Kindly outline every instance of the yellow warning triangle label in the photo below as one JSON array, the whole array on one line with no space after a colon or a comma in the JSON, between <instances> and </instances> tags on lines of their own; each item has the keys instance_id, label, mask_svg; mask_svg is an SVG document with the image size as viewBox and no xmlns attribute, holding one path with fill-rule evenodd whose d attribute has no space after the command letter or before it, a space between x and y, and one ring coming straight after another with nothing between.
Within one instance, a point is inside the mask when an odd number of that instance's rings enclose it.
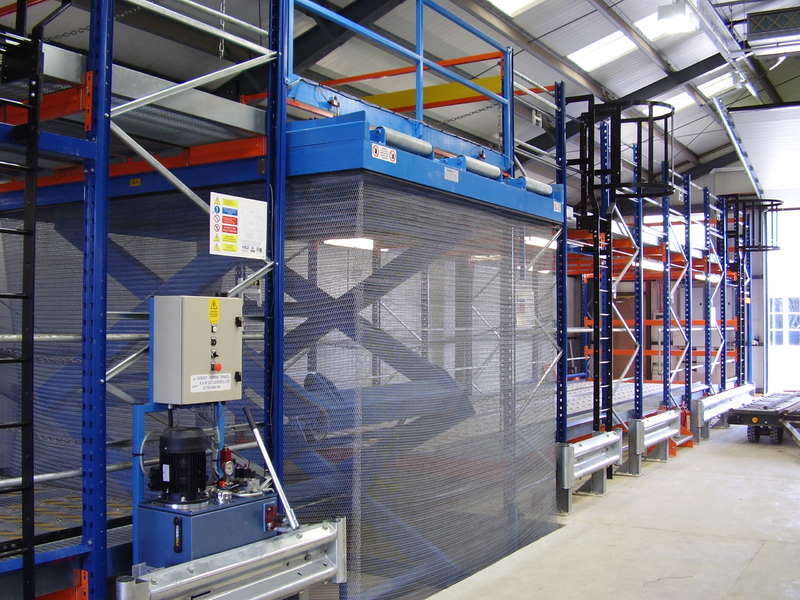
<instances>
[{"instance_id":1,"label":"yellow warning triangle label","mask_svg":"<svg viewBox=\"0 0 800 600\"><path fill-rule=\"evenodd\" d=\"M219 251L220 249L218 244L215 244L214 249L215 251Z\"/></svg>"},{"instance_id":2,"label":"yellow warning triangle label","mask_svg":"<svg viewBox=\"0 0 800 600\"><path fill-rule=\"evenodd\" d=\"M208 313L209 323L214 324L218 323L220 314L219 307L219 301L211 297L208 302Z\"/></svg>"},{"instance_id":3,"label":"yellow warning triangle label","mask_svg":"<svg viewBox=\"0 0 800 600\"><path fill-rule=\"evenodd\" d=\"M215 198L214 203L215 204L220 204L219 198Z\"/></svg>"},{"instance_id":4,"label":"yellow warning triangle label","mask_svg":"<svg viewBox=\"0 0 800 600\"><path fill-rule=\"evenodd\" d=\"M215 242L219 242L220 240L219 235L215 235L214 240Z\"/></svg>"}]
</instances>

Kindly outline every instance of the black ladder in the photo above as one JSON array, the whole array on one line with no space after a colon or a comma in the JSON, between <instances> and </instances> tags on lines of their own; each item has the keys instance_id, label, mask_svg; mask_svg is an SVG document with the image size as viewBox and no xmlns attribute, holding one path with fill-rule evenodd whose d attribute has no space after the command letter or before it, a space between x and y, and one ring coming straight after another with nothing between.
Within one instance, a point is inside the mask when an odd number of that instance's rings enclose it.
<instances>
[{"instance_id":1,"label":"black ladder","mask_svg":"<svg viewBox=\"0 0 800 600\"><path fill-rule=\"evenodd\" d=\"M0 364L17 364L20 381L20 396L19 419L0 424L0 430L19 430L21 484L11 487L0 488L0 494L19 494L21 501L21 538L0 542L0 558L22 556L22 597L26 600L35 599L34 449L34 277L37 175L40 127L39 123L42 82L42 43L38 33L32 38L25 35L23 24L22 34L8 31L0 31L0 108L5 116L2 124L13 125L13 140L22 147L22 154L0 160L0 175L24 178L23 213L21 227L0 227L0 240L11 243L13 237L22 237L21 289L0 291L0 299L9 306L11 315L20 315L13 327L20 338L19 351L0 357ZM26 90L24 98L20 98L20 89ZM12 114L24 116L15 119Z\"/></svg>"}]
</instances>

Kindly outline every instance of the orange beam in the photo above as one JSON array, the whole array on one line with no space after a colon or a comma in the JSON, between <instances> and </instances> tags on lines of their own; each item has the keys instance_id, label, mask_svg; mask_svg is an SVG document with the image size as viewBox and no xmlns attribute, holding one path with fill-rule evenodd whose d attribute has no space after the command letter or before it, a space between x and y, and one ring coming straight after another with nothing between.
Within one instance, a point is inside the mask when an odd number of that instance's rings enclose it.
<instances>
[{"instance_id":1,"label":"orange beam","mask_svg":"<svg viewBox=\"0 0 800 600\"><path fill-rule=\"evenodd\" d=\"M74 586L63 590L46 594L41 596L37 596L37 600L88 600L89 594L89 581L88 572L83 570L76 570L74 577Z\"/></svg>"},{"instance_id":2,"label":"orange beam","mask_svg":"<svg viewBox=\"0 0 800 600\"><path fill-rule=\"evenodd\" d=\"M637 352L633 349L612 349L612 354L616 356L632 356ZM645 356L661 356L663 353L659 350L651 350L645 349L643 352ZM696 350L691 352L691 356L696 357L704 357L706 353L702 350ZM681 356L685 353L681 350L671 350L669 354L672 356ZM733 358L737 357L737 352L733 351L728 351L725 355ZM596 352L590 348L585 349L585 353L589 356L593 355Z\"/></svg>"},{"instance_id":3,"label":"orange beam","mask_svg":"<svg viewBox=\"0 0 800 600\"><path fill-rule=\"evenodd\" d=\"M13 3L2 7L0 7L0 17L7 16L13 14L17 12L17 3ZM46 0L28 0L27 4L28 8L36 5L48 1Z\"/></svg>"},{"instance_id":4,"label":"orange beam","mask_svg":"<svg viewBox=\"0 0 800 600\"><path fill-rule=\"evenodd\" d=\"M266 156L266 136L257 137L199 146L183 151L180 155L164 158L155 155L158 161L169 169L228 161L246 158ZM54 175L38 178L38 184L43 187L83 181L84 175L82 166L72 166L60 169L56 169ZM155 171L152 167L144 161L130 159L125 162L111 165L109 169L111 177L135 175ZM24 189L24 181L16 180L0 186L0 193Z\"/></svg>"},{"instance_id":5,"label":"orange beam","mask_svg":"<svg viewBox=\"0 0 800 600\"><path fill-rule=\"evenodd\" d=\"M84 87L75 87L44 95L40 107L40 121L52 120L84 112L89 108ZM28 110L12 106L5 106L0 109L0 120L5 123L13 125L20 125L27 122Z\"/></svg>"}]
</instances>

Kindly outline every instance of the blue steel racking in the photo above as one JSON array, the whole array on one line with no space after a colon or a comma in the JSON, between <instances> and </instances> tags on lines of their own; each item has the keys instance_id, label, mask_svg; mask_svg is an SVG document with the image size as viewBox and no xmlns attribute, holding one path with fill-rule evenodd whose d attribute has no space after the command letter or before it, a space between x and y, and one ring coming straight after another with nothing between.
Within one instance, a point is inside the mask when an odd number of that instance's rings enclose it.
<instances>
[{"instance_id":1,"label":"blue steel racking","mask_svg":"<svg viewBox=\"0 0 800 600\"><path fill-rule=\"evenodd\" d=\"M111 54L113 35L113 9L106 1L92 0L89 69L93 74L93 122L85 140L50 134L41 136L41 149L52 149L85 159L86 179L82 187L86 197L84 285L83 458L82 462L84 497L82 544L37 558L40 563L71 555L85 555L84 565L89 574L90 598L100 600L105 597L106 562L105 349L106 328L105 287L107 275L107 209L109 197L122 193L108 177ZM422 122L422 70L427 67L492 98L503 106L503 152L489 160L499 160L503 169L513 176L513 122L511 77L505 77L502 96L494 94L424 58L422 19L418 19L416 52L411 52L345 20L334 13L307 0L271 0L270 47L280 53L280 59L271 63L269 85L267 184L275 208L271 225L271 252L277 265L268 278L265 318L268 325L266 346L270 360L265 371L265 388L272 390L272 402L264 428L278 465L282 465L282 369L283 225L287 151L285 129L286 83L291 77L291 48L292 14L294 3L384 44L415 62L417 69L417 122ZM595 370L605 373L598 381L600 401L595 412L596 425L611 426L610 337L614 315L607 309L596 322L602 347ZM738 251L738 236L734 246L738 298L739 348L747 347L749 254ZM669 359L671 316L669 243L666 247L664 278L664 400L671 396ZM558 441L566 441L568 353L563 352L558 377ZM566 184L566 138L564 85L557 86L556 96L561 108L557 125L559 131L558 184ZM558 257L559 306L566 307L567 254L566 210ZM613 254L608 251L605 264L598 259L598 281L601 304L609 305ZM636 336L642 336L643 285L641 261L636 267ZM642 413L643 353L636 357L636 414ZM418 17L426 6L460 23L464 22L429 0L417 0ZM558 337L564 350L567 345L567 321L563 310L558 319ZM641 254L642 202L637 202L634 227ZM165 188L157 176L146 175L142 191ZM686 245L690 249L691 201L685 201ZM505 52L506 72L513 72L511 51L488 38L484 40ZM662 205L665 232L671 225L670 202L666 196ZM738 382L748 379L749 360L739 361ZM687 397L691 397L691 355L685 366ZM688 255L690 279L685 291L685 306L691 307L691 254ZM607 186L603 191L602 207L610 208L611 195ZM256 171L255 161L246 161L245 169ZM687 313L686 320L691 347L691 318ZM206 177L224 178L223 172L207 173ZM721 361L724 387L726 360ZM606 156L602 169L611 169ZM710 345L706 336L706 357ZM710 373L706 358L706 377ZM611 250L610 238L605 245Z\"/></svg>"},{"instance_id":2,"label":"blue steel racking","mask_svg":"<svg viewBox=\"0 0 800 600\"><path fill-rule=\"evenodd\" d=\"M108 179L110 140L111 82L112 48L114 15L113 4L99 0L93 0L91 7L91 24L88 68L93 74L93 114L87 139L94 143L94 155L85 161L86 177L83 343L83 440L82 444L83 542L89 550L82 568L88 573L89 598L100 600L106 597L107 581L106 431L106 307L108 223Z\"/></svg>"},{"instance_id":3,"label":"blue steel racking","mask_svg":"<svg viewBox=\"0 0 800 600\"><path fill-rule=\"evenodd\" d=\"M582 199L575 208L580 229L582 216L589 213L592 223L582 225L592 230L593 267L590 275L586 253L570 245L565 273L580 276L580 336L591 354L581 360L593 362L593 368L585 376L593 380L593 431L616 426L611 420L615 406L607 397L607 389L612 397L621 380L613 380L609 369L610 357L632 355L633 375L629 377L633 390L631 418L645 417L645 357L658 355L661 371L661 407L691 407L691 399L725 390L728 383L738 385L749 378L746 355L737 368L742 371L734 383L727 381L729 338L725 331L732 318L737 324L737 353L746 354L749 318L747 311L748 254L742 250L748 242L749 214L732 218L724 198L713 197L707 188L702 190L704 200L702 217L693 199L696 186L689 176L674 175L668 162L661 164L662 187L643 181L640 154L644 148L652 157L653 149L639 137L630 148L633 179L628 188L610 181L619 181L619 159L607 154L608 140L619 136L612 108L595 109L590 97L570 98L570 102L585 102L598 116L585 118L580 157L568 163L582 168ZM654 277L644 277L643 266L650 256L660 261L660 317L647 319L645 314L647 298L653 308ZM633 281L633 315L627 320L617 311L612 297L622 276ZM567 385L559 396L559 442L587 434L585 429L568 429ZM644 210L661 215L660 232L650 228L646 234L660 238L656 252L645 252ZM612 325L628 332L636 343L634 351L612 349ZM603 214L611 214L625 198L633 202L625 207L628 220L617 214L618 227L605 226ZM728 313L726 289L733 282L739 301L733 316ZM613 236L628 233L632 249L616 247ZM667 191L672 177L682 181L676 195L659 195L659 190ZM693 307L702 284L703 313L693 315ZM586 190L599 189L599 203L586 209L594 196ZM610 251L599 234L602 230L611 240ZM593 150L595 137L599 138L599 156ZM605 196L609 189L617 190L613 200ZM735 225L733 234L729 234L728 220ZM652 350L659 331L658 350ZM600 117L611 118L611 128ZM730 267L735 268L737 274L732 280ZM569 310L564 302L563 320ZM592 165L595 160L601 161L598 169ZM594 333L586 333L588 322ZM627 261L620 270L618 261ZM718 316L712 310L718 305Z\"/></svg>"},{"instance_id":4,"label":"blue steel racking","mask_svg":"<svg viewBox=\"0 0 800 600\"><path fill-rule=\"evenodd\" d=\"M105 480L106 476L105 381L105 325L106 239L110 93L111 41L113 10L109 3L99 0L91 0L92 17L88 69L92 74L92 123L84 139L52 133L41 133L38 140L39 150L84 160L86 175L83 192L85 204L83 287L83 327L82 458L82 488L84 492L81 543L36 554L35 563L40 567L50 562L80 556L88 573L88 588L93 598L104 598L106 593L106 511ZM25 3L21 2L17 8L17 26L25 30ZM20 143L13 135L13 127L3 125L2 136L7 143ZM17 568L18 562L14 558L4 564L4 571ZM18 195L11 206L19 206L21 201ZM33 585L25 588L24 593L32 593ZM49 18L36 27L41 30ZM37 46L36 51L41 53L41 47Z\"/></svg>"},{"instance_id":5,"label":"blue steel racking","mask_svg":"<svg viewBox=\"0 0 800 600\"><path fill-rule=\"evenodd\" d=\"M681 359L683 363L684 391L683 398L690 411L693 388L692 384L694 371L692 350L693 346L693 335L692 306L693 270L692 215L692 192L691 179L688 175L683 177L683 199L684 241L683 250L685 265L685 270L683 279L684 295L683 318L684 316L683 334L685 345ZM681 322L676 318L679 328Z\"/></svg>"},{"instance_id":6,"label":"blue steel racking","mask_svg":"<svg viewBox=\"0 0 800 600\"><path fill-rule=\"evenodd\" d=\"M556 398L556 443L563 444L568 442L568 419L567 388L569 371L568 334L567 300L568 292L567 286L568 278L567 273L568 251L567 210L564 210L564 217L557 253L557 292L559 308L557 312L557 336L561 349L561 354L558 366ZM564 203L567 207L566 189L567 177L566 97L564 83L558 83L555 90L556 110L556 141L557 183L563 185L565 192Z\"/></svg>"},{"instance_id":7,"label":"blue steel racking","mask_svg":"<svg viewBox=\"0 0 800 600\"><path fill-rule=\"evenodd\" d=\"M270 251L276 266L267 277L265 309L265 355L269 357L265 369L265 389L270 390L271 404L265 414L265 436L280 470L283 460L283 285L284 207L287 170L286 120L287 84L293 84L293 93L302 94L307 88L291 74L292 36L292 15L295 4L378 42L414 61L417 67L417 122L392 116L388 112L361 106L370 113L380 115L379 121L392 121L401 130L410 126L413 134L441 139L443 135L422 127L422 74L425 67L456 81L502 104L502 152L488 151L487 163L495 163L513 179L514 174L513 95L513 52L429 0L417 0L417 52L412 52L361 27L308 0L270 0L270 49L279 52L279 59L270 63L268 83L266 187L273 204L270 227ZM54 204L85 197L83 289L82 454L83 524L81 544L36 556L39 564L70 557L82 557L82 567L88 573L89 599L102 600L106 597L107 564L106 455L106 340L107 328L106 287L108 275L108 199L131 194L126 183L109 178L112 49L114 16L113 6L103 0L92 0L88 71L92 73L92 122L84 139L48 134L40 136L40 148L84 159L85 178L83 184L69 184L43 189L41 205ZM428 7L472 32L504 54L503 95L498 95L424 58L422 13ZM229 164L222 167L184 167L179 174L199 185L230 181L259 179L257 159L242 159L233 170ZM170 189L158 173L142 174L138 194ZM134 440L143 439L143 415L158 408L150 404L137 406L134 412ZM509 208L520 209L525 192L512 184L506 188ZM556 212L565 229L567 219L559 186L555 198L561 205L542 214L552 220ZM18 205L18 194L5 194L0 207L10 209ZM144 486L140 473L135 474L136 486ZM465 142L452 139L456 149Z\"/></svg>"}]
</instances>

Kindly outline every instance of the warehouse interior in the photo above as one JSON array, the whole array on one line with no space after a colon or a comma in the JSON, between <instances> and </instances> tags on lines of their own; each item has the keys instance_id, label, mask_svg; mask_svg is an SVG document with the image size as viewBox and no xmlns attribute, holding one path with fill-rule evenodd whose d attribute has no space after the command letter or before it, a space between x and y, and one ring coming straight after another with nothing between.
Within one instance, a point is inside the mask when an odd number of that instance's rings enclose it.
<instances>
[{"instance_id":1,"label":"warehouse interior","mask_svg":"<svg viewBox=\"0 0 800 600\"><path fill-rule=\"evenodd\" d=\"M573 580L574 597L603 596L576 572L614 574L599 561L611 545L588 546L597 527L622 526L629 515L669 514L676 503L664 489L706 483L745 464L754 472L736 490L776 485L790 491L800 437L800 388L794 372L800 339L800 292L790 280L800 189L792 170L800 151L800 9L795 1L633 0L19 0L0 9L0 596L15 600L321 599L559 597L560 580ZM744 565L757 540L784 544L786 536L750 530L735 554L732 524L718 513L719 529L697 546ZM685 549L666 534L652 539L652 565L634 585L688 578L655 548ZM681 510L711 521L726 500L705 488L684 488ZM797 579L773 588L770 597L798 597ZM760 580L745 581L735 594L718 598L752 597ZM791 506L765 500L768 521ZM689 526L677 519L666 528L677 537ZM626 549L639 557L650 541Z\"/></svg>"}]
</instances>

